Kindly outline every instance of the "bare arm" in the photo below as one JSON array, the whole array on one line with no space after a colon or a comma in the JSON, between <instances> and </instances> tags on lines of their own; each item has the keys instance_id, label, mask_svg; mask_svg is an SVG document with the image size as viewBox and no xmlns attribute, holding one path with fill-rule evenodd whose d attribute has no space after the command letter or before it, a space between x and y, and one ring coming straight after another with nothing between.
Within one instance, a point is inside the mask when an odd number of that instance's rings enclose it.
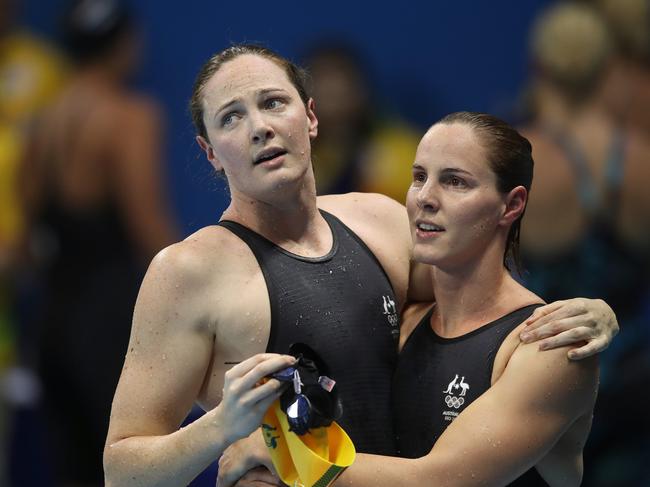
<instances>
[{"instance_id":1,"label":"bare arm","mask_svg":"<svg viewBox=\"0 0 650 487\"><path fill-rule=\"evenodd\" d=\"M572 348L568 351L568 357L573 360L580 360L600 352L607 348L619 330L617 319L612 309L605 301L598 299L575 298L567 300L554 302L539 308L525 321L527 325L520 338L526 343L541 340L538 344L540 351L568 345L580 345Z\"/></svg>"},{"instance_id":2,"label":"bare arm","mask_svg":"<svg viewBox=\"0 0 650 487\"><path fill-rule=\"evenodd\" d=\"M427 456L415 460L367 455L359 455L355 464L345 471L336 484L340 486L390 486L408 483L413 485L494 486L506 485L539 462L574 422L583 416L591 414L597 386L597 361L593 359L577 362L568 362L564 348L542 353L533 345L520 345L511 358L503 374L497 382L452 422ZM564 481L566 485L579 485L581 470L580 458L575 458L575 469L568 469Z\"/></svg>"},{"instance_id":3,"label":"bare arm","mask_svg":"<svg viewBox=\"0 0 650 487\"><path fill-rule=\"evenodd\" d=\"M177 429L200 392L212 355L214 336L200 298L202 286L201 272L195 268L199 263L175 246L164 251L154 259L143 283L136 305L129 348L114 400L104 458L106 486L175 486L186 485L232 442L247 435L258 426L265 411L280 393L280 383L272 380L255 389L255 383L271 372L288 365L292 358L270 354L264 354L253 357L232 368L226 375L222 402L188 427Z\"/></svg>"}]
</instances>

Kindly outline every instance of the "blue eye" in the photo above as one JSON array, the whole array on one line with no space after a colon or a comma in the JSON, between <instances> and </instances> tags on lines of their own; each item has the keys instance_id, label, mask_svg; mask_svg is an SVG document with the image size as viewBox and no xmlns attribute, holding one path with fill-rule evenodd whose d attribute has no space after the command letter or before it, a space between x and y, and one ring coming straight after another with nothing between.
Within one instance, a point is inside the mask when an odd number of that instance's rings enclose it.
<instances>
[{"instance_id":1,"label":"blue eye","mask_svg":"<svg viewBox=\"0 0 650 487\"><path fill-rule=\"evenodd\" d=\"M282 99L278 98L271 98L265 102L265 107L268 109L273 109L280 108L283 104L284 106L284 102Z\"/></svg>"},{"instance_id":2,"label":"blue eye","mask_svg":"<svg viewBox=\"0 0 650 487\"><path fill-rule=\"evenodd\" d=\"M235 117L235 113L229 113L227 114L221 118L221 125L225 127L233 123Z\"/></svg>"}]
</instances>

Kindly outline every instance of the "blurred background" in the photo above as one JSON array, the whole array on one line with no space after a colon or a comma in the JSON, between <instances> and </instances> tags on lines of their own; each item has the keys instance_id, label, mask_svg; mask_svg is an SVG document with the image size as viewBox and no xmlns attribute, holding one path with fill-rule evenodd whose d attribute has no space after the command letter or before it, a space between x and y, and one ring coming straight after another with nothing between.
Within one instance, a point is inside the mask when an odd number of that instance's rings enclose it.
<instances>
[{"instance_id":1,"label":"blurred background","mask_svg":"<svg viewBox=\"0 0 650 487\"><path fill-rule=\"evenodd\" d=\"M381 192L403 202L417 142L428 126L447 113L463 110L490 112L519 127L534 146L535 179L521 237L528 271L521 278L547 301L577 296L602 297L616 310L622 331L602 358L601 388L585 462L585 486L650 486L650 400L643 388L650 385L650 301L648 263L650 256L650 29L650 3L646 0L475 2L409 2L397 5L332 0L318 4L188 1L183 2L83 0L0 0L0 486L102 485L101 456L111 399L128 339L131 312L141 277L151 257L162 247L218 220L228 201L228 191L196 147L187 105L196 73L209 56L233 43L258 42L309 68L320 126L312 157L321 194L358 190ZM193 485L214 485L214 466L196 480Z\"/></svg>"}]
</instances>

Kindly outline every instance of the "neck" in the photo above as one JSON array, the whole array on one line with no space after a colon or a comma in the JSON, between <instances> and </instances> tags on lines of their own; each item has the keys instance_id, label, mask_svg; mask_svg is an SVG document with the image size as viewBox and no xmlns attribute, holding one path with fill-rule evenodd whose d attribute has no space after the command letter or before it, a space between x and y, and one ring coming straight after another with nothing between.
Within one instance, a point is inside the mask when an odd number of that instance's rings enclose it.
<instances>
[{"instance_id":1,"label":"neck","mask_svg":"<svg viewBox=\"0 0 650 487\"><path fill-rule=\"evenodd\" d=\"M306 175L298 181L285 184L261 198L253 197L233 189L231 203L224 213L222 218L237 222L262 235L283 248L300 255L312 257L326 254L331 248L332 236L328 226L318 210L314 177L311 165Z\"/></svg>"},{"instance_id":2,"label":"neck","mask_svg":"<svg viewBox=\"0 0 650 487\"><path fill-rule=\"evenodd\" d=\"M445 268L433 267L433 286L436 299L436 306L432 320L433 329L442 337L457 337L470 332L520 307L540 301L535 296L514 280L502 263L503 247L495 244L474 261L460 266Z\"/></svg>"}]
</instances>

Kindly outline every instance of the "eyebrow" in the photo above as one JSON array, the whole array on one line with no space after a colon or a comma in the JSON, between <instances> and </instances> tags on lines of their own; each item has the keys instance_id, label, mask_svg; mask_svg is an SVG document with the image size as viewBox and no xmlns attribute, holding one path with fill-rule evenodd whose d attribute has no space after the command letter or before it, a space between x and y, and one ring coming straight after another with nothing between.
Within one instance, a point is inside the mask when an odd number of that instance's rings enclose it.
<instances>
[{"instance_id":1,"label":"eyebrow","mask_svg":"<svg viewBox=\"0 0 650 487\"><path fill-rule=\"evenodd\" d=\"M240 98L237 97L225 103L218 108L215 112L214 118L223 111L229 107L239 102ZM259 91L259 95L265 95L269 93L277 92L288 93L282 88L265 88Z\"/></svg>"},{"instance_id":2,"label":"eyebrow","mask_svg":"<svg viewBox=\"0 0 650 487\"><path fill-rule=\"evenodd\" d=\"M444 175L447 174L454 174L458 173L467 175L472 177L472 173L463 169L454 167L448 167L440 171L440 174ZM412 165L412 169L415 170L425 170L425 168L416 162Z\"/></svg>"},{"instance_id":3,"label":"eyebrow","mask_svg":"<svg viewBox=\"0 0 650 487\"><path fill-rule=\"evenodd\" d=\"M460 168L450 167L448 168L444 168L440 173L444 175L447 174L461 173L472 177L472 173Z\"/></svg>"}]
</instances>

